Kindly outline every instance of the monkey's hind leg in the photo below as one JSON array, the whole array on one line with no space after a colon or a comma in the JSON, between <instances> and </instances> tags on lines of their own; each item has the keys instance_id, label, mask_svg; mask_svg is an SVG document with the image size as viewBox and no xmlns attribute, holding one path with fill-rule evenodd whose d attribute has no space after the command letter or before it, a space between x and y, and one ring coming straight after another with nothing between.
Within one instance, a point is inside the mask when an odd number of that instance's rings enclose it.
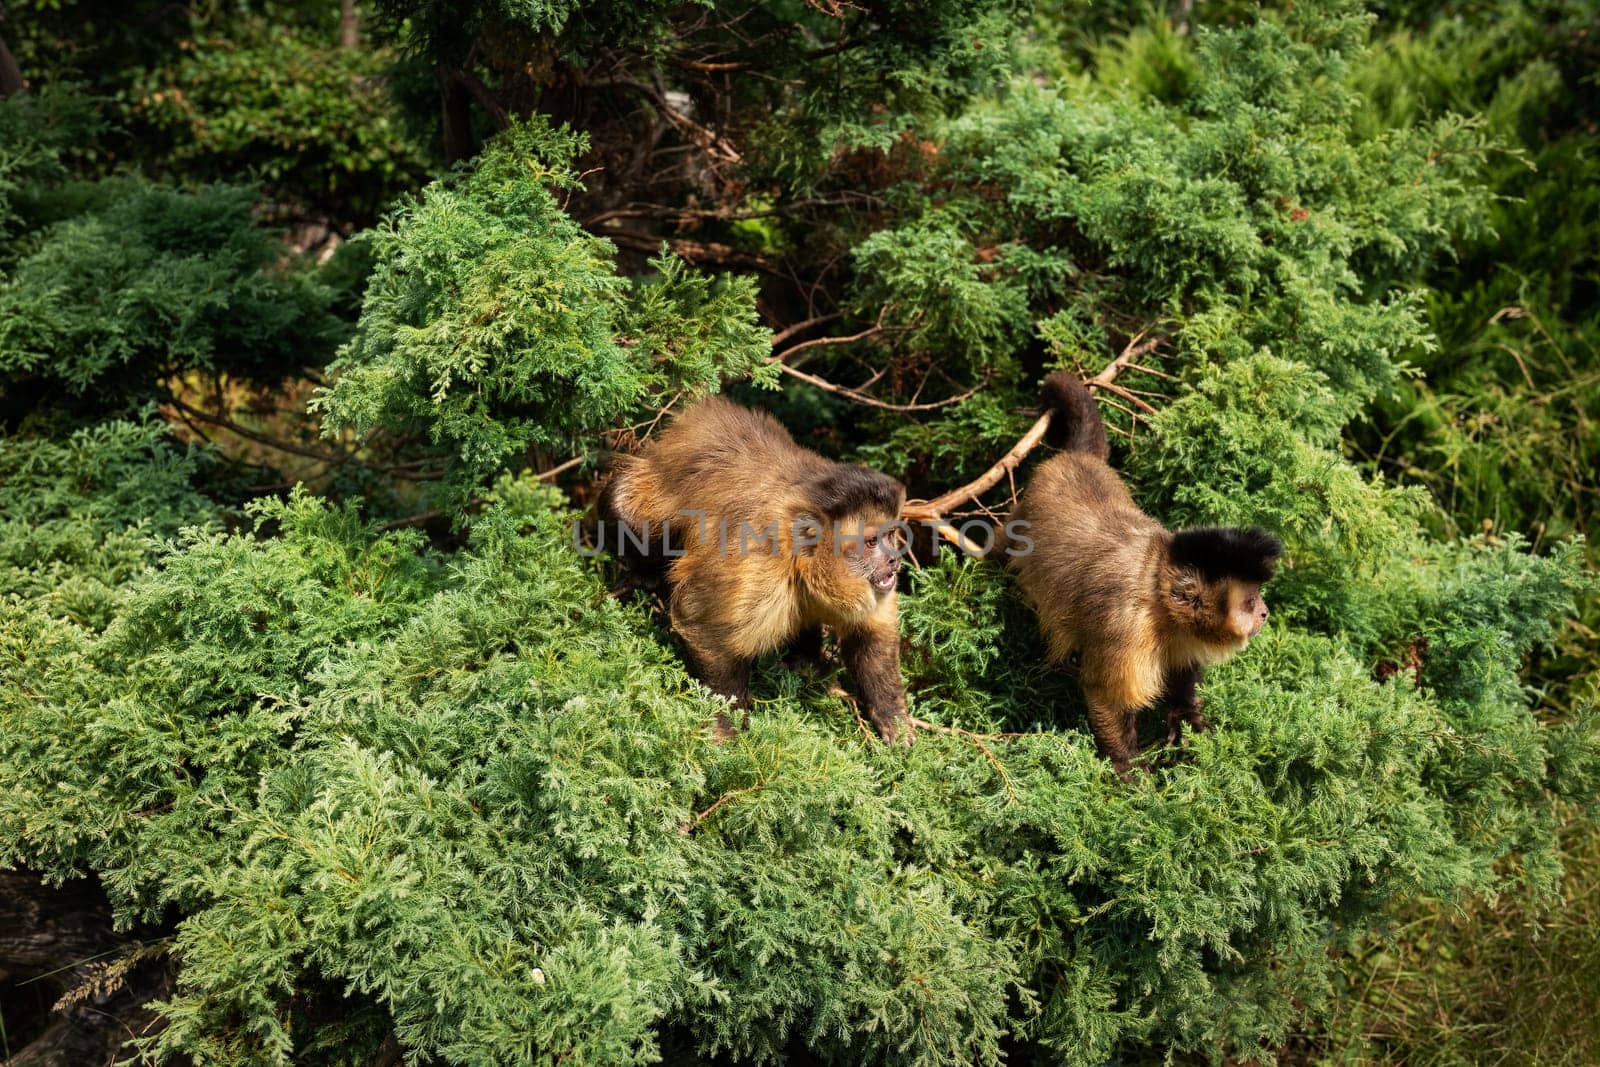
<instances>
[{"instance_id":1,"label":"monkey's hind leg","mask_svg":"<svg viewBox=\"0 0 1600 1067\"><path fill-rule=\"evenodd\" d=\"M1137 737L1137 710L1118 707L1103 695L1088 691L1086 695L1088 702L1088 716L1099 750L1112 764L1119 777L1128 782L1132 781L1131 762L1140 752Z\"/></svg>"},{"instance_id":2,"label":"monkey's hind leg","mask_svg":"<svg viewBox=\"0 0 1600 1067\"><path fill-rule=\"evenodd\" d=\"M791 670L796 670L814 679L823 661L823 633L820 624L801 629L790 643L782 658L785 667Z\"/></svg>"},{"instance_id":3,"label":"monkey's hind leg","mask_svg":"<svg viewBox=\"0 0 1600 1067\"><path fill-rule=\"evenodd\" d=\"M1169 671L1165 680L1162 704L1167 710L1168 731L1166 741L1169 746L1178 744L1181 740L1184 723L1197 733L1210 729L1211 723L1201 712L1203 703L1196 694L1196 688L1201 677L1201 669L1193 666Z\"/></svg>"},{"instance_id":4,"label":"monkey's hind leg","mask_svg":"<svg viewBox=\"0 0 1600 1067\"><path fill-rule=\"evenodd\" d=\"M841 658L861 692L863 700L882 738L892 744L909 745L913 743L915 731L906 713L904 690L899 668L899 640L897 623L870 625L840 634Z\"/></svg>"},{"instance_id":5,"label":"monkey's hind leg","mask_svg":"<svg viewBox=\"0 0 1600 1067\"><path fill-rule=\"evenodd\" d=\"M713 692L728 699L741 711L740 722L736 725L729 712L717 711L714 732L718 739L725 740L731 738L748 725L748 710L751 705L749 684L752 662L745 659L712 653L702 648L697 648L694 642L686 638L684 644L688 647L693 673Z\"/></svg>"},{"instance_id":6,"label":"monkey's hind leg","mask_svg":"<svg viewBox=\"0 0 1600 1067\"><path fill-rule=\"evenodd\" d=\"M754 659L728 649L727 634L716 625L717 591L698 581L686 581L673 590L670 611L673 629L685 647L692 673L713 692L730 700L742 712L747 712L750 706L749 679ZM727 712L717 712L715 732L719 739L732 738L748 721L748 715L743 713L738 726Z\"/></svg>"}]
</instances>

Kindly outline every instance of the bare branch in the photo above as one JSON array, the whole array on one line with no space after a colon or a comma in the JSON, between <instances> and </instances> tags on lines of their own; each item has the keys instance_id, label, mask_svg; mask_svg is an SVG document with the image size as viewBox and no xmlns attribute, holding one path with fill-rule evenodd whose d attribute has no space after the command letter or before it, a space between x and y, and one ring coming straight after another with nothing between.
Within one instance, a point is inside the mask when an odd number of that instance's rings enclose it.
<instances>
[{"instance_id":1,"label":"bare branch","mask_svg":"<svg viewBox=\"0 0 1600 1067\"><path fill-rule=\"evenodd\" d=\"M873 326L852 335L819 338L797 344L773 355L772 360L781 364L785 363L798 353L809 348L851 343L882 334L908 331L914 328L920 318L920 313L911 323L894 326L884 326L884 319L895 305L889 305L881 309L877 321ZM839 316L835 315L818 317L801 324L801 326ZM791 332L786 330L784 334L775 335L773 341L774 347Z\"/></svg>"},{"instance_id":2,"label":"bare branch","mask_svg":"<svg viewBox=\"0 0 1600 1067\"><path fill-rule=\"evenodd\" d=\"M475 74L469 71L464 70L456 72L454 76L490 114L494 120L498 129L503 130L510 126L510 118L505 108L485 83Z\"/></svg>"},{"instance_id":3,"label":"bare branch","mask_svg":"<svg viewBox=\"0 0 1600 1067\"><path fill-rule=\"evenodd\" d=\"M253 431L223 416L211 414L190 405L174 396L169 395L164 398L164 402L171 405L180 412L206 423L226 429L240 436L273 449L317 460L334 465L341 465L350 461L350 457L297 445Z\"/></svg>"},{"instance_id":4,"label":"bare branch","mask_svg":"<svg viewBox=\"0 0 1600 1067\"><path fill-rule=\"evenodd\" d=\"M774 348L791 337L812 327L841 317L841 313L835 312L809 318L798 323L793 324L773 334L770 345Z\"/></svg>"},{"instance_id":5,"label":"bare branch","mask_svg":"<svg viewBox=\"0 0 1600 1067\"><path fill-rule=\"evenodd\" d=\"M911 522L938 522L951 510L976 499L1012 472L1045 436L1053 413L1045 412L1007 453L975 480L929 501L906 503L900 517ZM1130 340L1121 353L1108 365L1085 383L1093 391L1114 391L1113 382L1134 360L1160 345L1160 337L1144 338L1144 330Z\"/></svg>"},{"instance_id":6,"label":"bare branch","mask_svg":"<svg viewBox=\"0 0 1600 1067\"><path fill-rule=\"evenodd\" d=\"M880 198L864 193L842 193L838 197L805 199L778 204L771 207L741 210L680 208L666 205L631 205L604 211L584 220L583 224L586 229L612 220L643 219L690 221L735 221L780 216L815 207L841 207L860 202L879 203Z\"/></svg>"},{"instance_id":7,"label":"bare branch","mask_svg":"<svg viewBox=\"0 0 1600 1067\"><path fill-rule=\"evenodd\" d=\"M935 410L958 403L973 396L986 385L987 381L981 382L970 389L958 395L927 403L899 404L882 401L853 389L838 385L779 362L780 369L785 373L827 392L842 396L855 402L883 410L899 412L915 412Z\"/></svg>"},{"instance_id":8,"label":"bare branch","mask_svg":"<svg viewBox=\"0 0 1600 1067\"><path fill-rule=\"evenodd\" d=\"M646 252L658 252L664 242L676 254L692 262L751 268L779 277L788 277L778 266L765 257L743 252L725 244L678 239L661 239L620 232L605 232L604 237L616 244Z\"/></svg>"},{"instance_id":9,"label":"bare branch","mask_svg":"<svg viewBox=\"0 0 1600 1067\"><path fill-rule=\"evenodd\" d=\"M648 98L660 114L675 126L706 153L713 163L740 164L743 156L734 145L711 129L698 123L687 115L673 107L664 93L651 86L632 78L615 78L615 84L622 85Z\"/></svg>"}]
</instances>

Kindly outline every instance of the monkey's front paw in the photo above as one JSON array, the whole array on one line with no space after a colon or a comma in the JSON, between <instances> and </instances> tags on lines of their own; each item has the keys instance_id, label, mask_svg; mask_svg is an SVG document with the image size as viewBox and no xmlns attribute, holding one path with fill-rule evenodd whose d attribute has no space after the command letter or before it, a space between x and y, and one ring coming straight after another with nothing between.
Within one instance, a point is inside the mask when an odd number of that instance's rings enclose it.
<instances>
[{"instance_id":1,"label":"monkey's front paw","mask_svg":"<svg viewBox=\"0 0 1600 1067\"><path fill-rule=\"evenodd\" d=\"M880 736L886 743L903 747L910 747L915 741L915 727L909 718L903 717L878 721L878 729Z\"/></svg>"},{"instance_id":2,"label":"monkey's front paw","mask_svg":"<svg viewBox=\"0 0 1600 1067\"><path fill-rule=\"evenodd\" d=\"M718 712L715 717L713 728L713 738L718 741L725 741L733 739L738 735L739 729L728 714L723 712Z\"/></svg>"},{"instance_id":3,"label":"monkey's front paw","mask_svg":"<svg viewBox=\"0 0 1600 1067\"><path fill-rule=\"evenodd\" d=\"M1181 742L1183 729L1185 725L1196 732L1202 732L1211 728L1211 723L1200 711L1202 701L1169 710L1167 717L1168 731L1166 742L1170 747Z\"/></svg>"}]
</instances>

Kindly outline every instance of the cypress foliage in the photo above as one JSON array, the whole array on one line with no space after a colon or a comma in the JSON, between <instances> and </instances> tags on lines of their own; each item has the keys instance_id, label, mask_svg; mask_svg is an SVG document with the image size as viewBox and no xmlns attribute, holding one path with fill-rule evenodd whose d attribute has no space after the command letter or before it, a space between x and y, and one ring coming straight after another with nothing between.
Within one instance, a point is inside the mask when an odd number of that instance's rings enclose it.
<instances>
[{"instance_id":1,"label":"cypress foliage","mask_svg":"<svg viewBox=\"0 0 1600 1067\"><path fill-rule=\"evenodd\" d=\"M1552 894L1561 879L1561 822L1600 797L1600 735L1591 696L1545 715L1522 669L1556 642L1592 581L1580 537L1539 546L1506 531L1451 537L1436 500L1344 455L1351 424L1398 394L1437 341L1419 274L1488 232L1493 135L1479 119L1442 113L1371 124L1369 16L1345 0L1322 0L1178 33L1159 25L1108 37L1086 12L1034 10L1030 33L999 32L1003 7L885 5L882 33L849 48L853 6L741 7L750 34L822 49L810 81L793 55L731 95L714 131L748 149L740 185L714 169L659 178L677 196L694 180L721 197L698 239L604 229L611 177L580 178L594 151L585 129L522 116L362 237L373 264L357 322L315 403L329 438L427 442L445 477L450 536L303 489L219 504L208 451L178 449L153 422L106 422L65 433L37 417L0 449L0 866L100 881L121 924L169 924L178 986L137 1048L150 1059L229 1064L364 1063L399 1044L409 1062L475 1064L823 1061L896 1064L1098 1063L1150 1055L1266 1059L1340 991L1342 959L1411 900ZM553 455L594 455L685 399L725 387L776 407L809 443L884 467L930 495L984 469L1029 423L1038 373L1058 365L1090 371L1147 335L1161 347L1119 379L1116 457L1143 505L1169 523L1259 523L1289 546L1268 629L1204 685L1214 730L1151 757L1151 774L1125 785L1096 754L1072 679L1046 668L1036 629L1001 568L943 553L912 573L902 599L903 664L913 713L933 723L909 750L882 746L862 722L832 659L806 672L759 664L750 728L728 743L712 738L717 701L692 680L651 604L609 595L612 571L573 541L591 479L556 489L526 468ZM107 407L182 371L271 374L342 336L319 277L280 269L242 191L165 189L121 178L65 190L64 140L35 139L0 190L57 190L55 215L11 211L26 233L0 283L0 396L68 387ZM681 71L739 35L655 5L384 4L374 8L405 47L439 60L443 100L474 76L472 43L493 29L554 68L645 55ZM767 300L780 263L812 266L832 305L787 307L790 323L837 322L842 332L804 353L807 371L882 399L869 411L809 382L778 393ZM886 68L904 77L876 108L864 76ZM633 15L625 42L597 38L597 19ZM837 52L813 41L818 25L839 31Z\"/></svg>"},{"instance_id":2,"label":"cypress foliage","mask_svg":"<svg viewBox=\"0 0 1600 1067\"><path fill-rule=\"evenodd\" d=\"M358 332L333 366L341 378L320 400L330 434L339 427L410 429L421 424L433 441L447 447L465 484L481 480L530 446L569 448L650 400L659 406L681 395L713 391L724 376L772 381L776 369L764 366L770 346L754 315L754 286L748 278L714 283L664 252L652 262L654 277L630 280L614 272L609 244L586 234L560 208L553 190L576 185L571 159L585 148L582 138L535 121L515 128L491 148L471 171L436 185L369 236L377 266L368 285Z\"/></svg>"}]
</instances>

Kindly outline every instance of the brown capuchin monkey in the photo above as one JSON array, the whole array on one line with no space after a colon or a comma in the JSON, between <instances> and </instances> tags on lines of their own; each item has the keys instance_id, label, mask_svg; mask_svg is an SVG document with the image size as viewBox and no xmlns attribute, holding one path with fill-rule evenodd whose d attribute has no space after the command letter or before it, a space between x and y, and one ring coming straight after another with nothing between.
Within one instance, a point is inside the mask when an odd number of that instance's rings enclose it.
<instances>
[{"instance_id":1,"label":"brown capuchin monkey","mask_svg":"<svg viewBox=\"0 0 1600 1067\"><path fill-rule=\"evenodd\" d=\"M638 454L619 457L601 501L601 541L611 539L614 553L666 568L672 627L688 650L694 673L715 692L748 710L750 669L758 657L796 640L817 641L823 625L836 632L844 661L882 738L907 745L913 738L900 674L896 584L906 538L899 514L905 491L899 482L870 468L832 461L800 446L772 416L711 396L685 410ZM735 728L727 715L718 715L718 735L730 736Z\"/></svg>"},{"instance_id":2,"label":"brown capuchin monkey","mask_svg":"<svg viewBox=\"0 0 1600 1067\"><path fill-rule=\"evenodd\" d=\"M1178 742L1184 722L1197 731L1210 728L1195 692L1203 669L1243 649L1269 616L1260 588L1271 577L1283 545L1263 530L1207 527L1171 532L1139 509L1107 460L1109 450L1104 424L1085 383L1069 374L1056 372L1044 381L1043 402L1053 415L1047 442L1065 450L1036 468L1011 518L1026 522L1032 551L1007 550L1023 594L1038 616L1052 662L1060 664L1076 653L1091 725L1101 751L1125 780L1137 748L1136 713L1160 701L1167 711L1168 744Z\"/></svg>"}]
</instances>

